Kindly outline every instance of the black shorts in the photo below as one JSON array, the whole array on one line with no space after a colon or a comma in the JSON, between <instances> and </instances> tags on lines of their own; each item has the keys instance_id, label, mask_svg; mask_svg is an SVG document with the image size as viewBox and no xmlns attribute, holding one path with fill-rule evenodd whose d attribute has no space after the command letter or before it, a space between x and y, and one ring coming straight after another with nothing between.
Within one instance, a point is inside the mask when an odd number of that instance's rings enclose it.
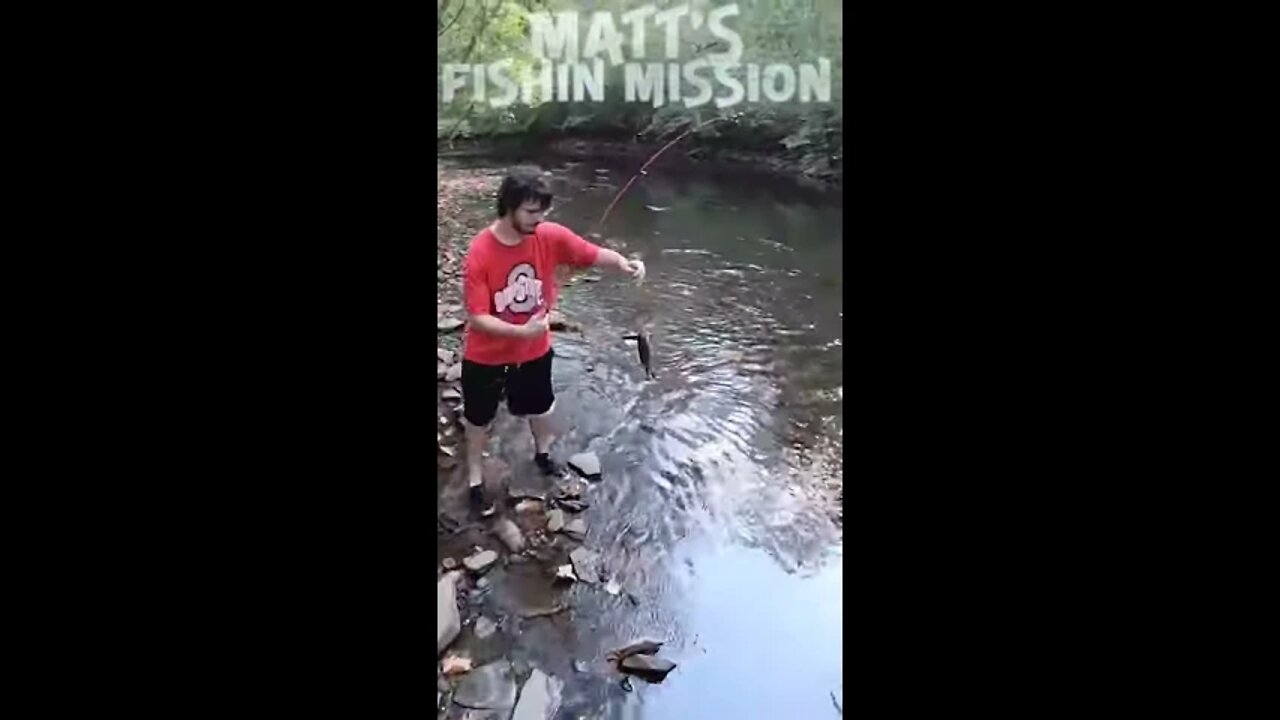
<instances>
[{"instance_id":1,"label":"black shorts","mask_svg":"<svg viewBox=\"0 0 1280 720\"><path fill-rule=\"evenodd\" d=\"M517 416L542 415L550 410L554 402L551 375L553 349L542 356L526 363L506 365L484 365L464 359L462 365L462 385L464 416L473 426L487 426L494 418L501 399L506 395L509 412Z\"/></svg>"}]
</instances>

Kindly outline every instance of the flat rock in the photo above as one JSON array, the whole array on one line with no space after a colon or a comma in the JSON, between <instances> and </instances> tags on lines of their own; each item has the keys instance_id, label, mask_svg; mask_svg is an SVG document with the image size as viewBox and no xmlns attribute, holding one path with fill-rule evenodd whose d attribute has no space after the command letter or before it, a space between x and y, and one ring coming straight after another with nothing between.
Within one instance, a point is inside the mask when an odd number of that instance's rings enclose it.
<instances>
[{"instance_id":1,"label":"flat rock","mask_svg":"<svg viewBox=\"0 0 1280 720\"><path fill-rule=\"evenodd\" d=\"M677 667L675 663L655 656L640 654L636 654L623 658L620 664L620 669L624 672L638 676L652 683L659 683L663 681L668 673Z\"/></svg>"},{"instance_id":2,"label":"flat rock","mask_svg":"<svg viewBox=\"0 0 1280 720\"><path fill-rule=\"evenodd\" d=\"M575 540L580 541L585 539L587 532L587 528L586 521L581 518L575 518L564 526L563 532Z\"/></svg>"},{"instance_id":3,"label":"flat rock","mask_svg":"<svg viewBox=\"0 0 1280 720\"><path fill-rule=\"evenodd\" d=\"M453 697L453 702L464 707L476 709L511 709L516 703L517 688L510 663L504 659L476 668L466 676L458 686Z\"/></svg>"},{"instance_id":4,"label":"flat rock","mask_svg":"<svg viewBox=\"0 0 1280 720\"><path fill-rule=\"evenodd\" d=\"M453 382L459 380L462 375L462 363L456 363L450 366L449 366L444 376L444 380L447 382Z\"/></svg>"},{"instance_id":5,"label":"flat rock","mask_svg":"<svg viewBox=\"0 0 1280 720\"><path fill-rule=\"evenodd\" d=\"M461 621L458 609L456 584L454 575L446 575L438 581L437 610L437 623L438 655L443 652L458 635L461 628Z\"/></svg>"},{"instance_id":6,"label":"flat rock","mask_svg":"<svg viewBox=\"0 0 1280 720\"><path fill-rule=\"evenodd\" d=\"M511 720L551 720L560 708L563 682L535 668L523 688Z\"/></svg>"},{"instance_id":7,"label":"flat rock","mask_svg":"<svg viewBox=\"0 0 1280 720\"><path fill-rule=\"evenodd\" d=\"M463 320L453 317L446 317L438 320L438 331L446 333L455 331L459 329L465 324Z\"/></svg>"},{"instance_id":8,"label":"flat rock","mask_svg":"<svg viewBox=\"0 0 1280 720\"><path fill-rule=\"evenodd\" d=\"M583 452L575 455L568 459L568 465L581 474L586 477L595 477L600 475L601 469L599 460L595 453L589 452Z\"/></svg>"},{"instance_id":9,"label":"flat rock","mask_svg":"<svg viewBox=\"0 0 1280 720\"><path fill-rule=\"evenodd\" d=\"M453 388L447 388L441 393L441 398L446 401L460 401L462 398L462 394L457 390Z\"/></svg>"},{"instance_id":10,"label":"flat rock","mask_svg":"<svg viewBox=\"0 0 1280 720\"><path fill-rule=\"evenodd\" d=\"M525 544L525 540L519 528L510 519L502 518L495 523L492 531L507 548L510 552L515 553L523 551Z\"/></svg>"},{"instance_id":11,"label":"flat rock","mask_svg":"<svg viewBox=\"0 0 1280 720\"><path fill-rule=\"evenodd\" d=\"M489 550L485 550L464 559L463 563L466 568L471 571L478 574L487 571L498 559L498 555L495 551Z\"/></svg>"},{"instance_id":12,"label":"flat rock","mask_svg":"<svg viewBox=\"0 0 1280 720\"><path fill-rule=\"evenodd\" d=\"M547 515L548 526L547 527L548 531L553 533L558 532L565 527L565 516L562 510L557 509L549 512Z\"/></svg>"},{"instance_id":13,"label":"flat rock","mask_svg":"<svg viewBox=\"0 0 1280 720\"><path fill-rule=\"evenodd\" d=\"M454 360L454 351L441 347L438 350L438 360L448 365L452 364Z\"/></svg>"},{"instance_id":14,"label":"flat rock","mask_svg":"<svg viewBox=\"0 0 1280 720\"><path fill-rule=\"evenodd\" d=\"M580 547L569 553L569 558L573 566L573 569L579 579L588 583L595 583L599 580L596 570L595 563L596 559L594 554L584 548Z\"/></svg>"}]
</instances>

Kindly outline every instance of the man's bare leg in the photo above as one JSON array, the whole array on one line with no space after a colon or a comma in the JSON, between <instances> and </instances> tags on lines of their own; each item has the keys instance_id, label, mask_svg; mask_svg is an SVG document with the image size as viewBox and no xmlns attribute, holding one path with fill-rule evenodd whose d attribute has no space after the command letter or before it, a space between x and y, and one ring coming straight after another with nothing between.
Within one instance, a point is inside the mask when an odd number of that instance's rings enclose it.
<instances>
[{"instance_id":1,"label":"man's bare leg","mask_svg":"<svg viewBox=\"0 0 1280 720\"><path fill-rule=\"evenodd\" d=\"M559 467L551 460L549 455L550 447L555 438L552 417L554 406L546 414L529 417L530 428L534 438L535 446L535 462L544 473L550 475L559 474Z\"/></svg>"},{"instance_id":2,"label":"man's bare leg","mask_svg":"<svg viewBox=\"0 0 1280 720\"><path fill-rule=\"evenodd\" d=\"M485 502L483 494L483 455L488 439L487 427L473 425L464 419L464 424L466 439L466 451L469 493L473 504L477 509L483 513L489 509L489 505Z\"/></svg>"}]
</instances>

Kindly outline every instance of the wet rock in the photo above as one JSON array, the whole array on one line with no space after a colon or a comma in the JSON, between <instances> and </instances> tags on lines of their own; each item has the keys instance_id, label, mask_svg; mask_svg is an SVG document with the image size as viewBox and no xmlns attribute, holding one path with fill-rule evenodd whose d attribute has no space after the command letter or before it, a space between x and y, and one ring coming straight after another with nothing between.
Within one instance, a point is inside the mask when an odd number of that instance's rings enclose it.
<instances>
[{"instance_id":1,"label":"wet rock","mask_svg":"<svg viewBox=\"0 0 1280 720\"><path fill-rule=\"evenodd\" d=\"M465 677L459 685L453 696L453 702L464 707L476 709L510 709L515 705L517 689L510 664L507 660L500 660L474 670Z\"/></svg>"},{"instance_id":2,"label":"wet rock","mask_svg":"<svg viewBox=\"0 0 1280 720\"><path fill-rule=\"evenodd\" d=\"M495 621L485 616L481 616L476 622L474 628L474 632L477 638L483 640L493 635L498 629Z\"/></svg>"},{"instance_id":3,"label":"wet rock","mask_svg":"<svg viewBox=\"0 0 1280 720\"><path fill-rule=\"evenodd\" d=\"M463 320L453 317L446 317L438 320L438 331L445 333L453 332L461 328L465 324Z\"/></svg>"},{"instance_id":4,"label":"wet rock","mask_svg":"<svg viewBox=\"0 0 1280 720\"><path fill-rule=\"evenodd\" d=\"M573 566L569 564L558 566L555 573L555 579L558 581L575 581L579 578L574 574Z\"/></svg>"},{"instance_id":5,"label":"wet rock","mask_svg":"<svg viewBox=\"0 0 1280 720\"><path fill-rule=\"evenodd\" d=\"M635 654L652 655L656 654L660 650L664 643L663 642L648 640L643 640L631 644L622 648L612 651L606 655L606 659L611 662L615 662Z\"/></svg>"},{"instance_id":6,"label":"wet rock","mask_svg":"<svg viewBox=\"0 0 1280 720\"><path fill-rule=\"evenodd\" d=\"M451 557L446 557L442 562L442 566L444 570L449 571L457 569L458 565L458 561Z\"/></svg>"},{"instance_id":7,"label":"wet rock","mask_svg":"<svg viewBox=\"0 0 1280 720\"><path fill-rule=\"evenodd\" d=\"M547 530L552 533L558 532L565 527L565 519L563 511L557 509L549 512L547 516L548 525Z\"/></svg>"},{"instance_id":8,"label":"wet rock","mask_svg":"<svg viewBox=\"0 0 1280 720\"><path fill-rule=\"evenodd\" d=\"M442 347L438 347L438 360L448 365L452 364L454 360L454 353L452 350Z\"/></svg>"},{"instance_id":9,"label":"wet rock","mask_svg":"<svg viewBox=\"0 0 1280 720\"><path fill-rule=\"evenodd\" d=\"M561 694L563 687L563 682L535 668L520 693L519 701L512 716L512 720L551 720L559 709L561 702Z\"/></svg>"},{"instance_id":10,"label":"wet rock","mask_svg":"<svg viewBox=\"0 0 1280 720\"><path fill-rule=\"evenodd\" d=\"M444 376L444 380L447 382L454 382L460 379L462 374L462 363L456 363L450 366L449 366Z\"/></svg>"},{"instance_id":11,"label":"wet rock","mask_svg":"<svg viewBox=\"0 0 1280 720\"><path fill-rule=\"evenodd\" d=\"M457 390L453 388L447 388L442 392L441 397L443 400L451 402L454 401L460 401L462 397L461 393Z\"/></svg>"},{"instance_id":12,"label":"wet rock","mask_svg":"<svg viewBox=\"0 0 1280 720\"><path fill-rule=\"evenodd\" d=\"M580 542L585 539L587 532L587 528L586 521L581 518L577 518L567 523L564 527L564 533L570 536L571 538Z\"/></svg>"},{"instance_id":13,"label":"wet rock","mask_svg":"<svg viewBox=\"0 0 1280 720\"><path fill-rule=\"evenodd\" d=\"M437 607L437 623L438 655L444 651L460 632L461 622L457 602L457 590L454 575L450 574L445 576L438 581Z\"/></svg>"},{"instance_id":14,"label":"wet rock","mask_svg":"<svg viewBox=\"0 0 1280 720\"><path fill-rule=\"evenodd\" d=\"M495 523L492 532L507 548L511 553L520 553L525 547L525 540L519 528L510 519L502 518Z\"/></svg>"},{"instance_id":15,"label":"wet rock","mask_svg":"<svg viewBox=\"0 0 1280 720\"><path fill-rule=\"evenodd\" d=\"M543 510L543 504L540 500L525 499L518 502L515 507L516 513L537 512Z\"/></svg>"},{"instance_id":16,"label":"wet rock","mask_svg":"<svg viewBox=\"0 0 1280 720\"><path fill-rule=\"evenodd\" d=\"M624 672L638 676L652 683L661 683L665 678L677 665L671 661L651 655L635 654L621 659L620 669Z\"/></svg>"},{"instance_id":17,"label":"wet rock","mask_svg":"<svg viewBox=\"0 0 1280 720\"><path fill-rule=\"evenodd\" d=\"M598 458L593 452L585 452L572 456L568 461L570 466L585 477L591 478L595 478L599 476L601 472L600 463Z\"/></svg>"},{"instance_id":18,"label":"wet rock","mask_svg":"<svg viewBox=\"0 0 1280 720\"><path fill-rule=\"evenodd\" d=\"M476 582L476 588L482 590L488 588L490 584L489 578L485 577L479 577Z\"/></svg>"},{"instance_id":19,"label":"wet rock","mask_svg":"<svg viewBox=\"0 0 1280 720\"><path fill-rule=\"evenodd\" d=\"M557 506L574 513L578 513L582 512L590 506L586 501L565 499L557 501Z\"/></svg>"},{"instance_id":20,"label":"wet rock","mask_svg":"<svg viewBox=\"0 0 1280 720\"><path fill-rule=\"evenodd\" d=\"M463 563L466 568L471 571L478 574L485 572L498 560L498 555L495 551L489 550L484 550L465 559Z\"/></svg>"},{"instance_id":21,"label":"wet rock","mask_svg":"<svg viewBox=\"0 0 1280 720\"><path fill-rule=\"evenodd\" d=\"M616 596L620 594L621 590L620 584L614 579L610 579L605 586L605 591L612 596Z\"/></svg>"},{"instance_id":22,"label":"wet rock","mask_svg":"<svg viewBox=\"0 0 1280 720\"><path fill-rule=\"evenodd\" d=\"M594 554L584 548L580 547L572 551L569 556L574 571L578 578L587 583L594 583L598 581L598 576L596 572L596 558Z\"/></svg>"}]
</instances>

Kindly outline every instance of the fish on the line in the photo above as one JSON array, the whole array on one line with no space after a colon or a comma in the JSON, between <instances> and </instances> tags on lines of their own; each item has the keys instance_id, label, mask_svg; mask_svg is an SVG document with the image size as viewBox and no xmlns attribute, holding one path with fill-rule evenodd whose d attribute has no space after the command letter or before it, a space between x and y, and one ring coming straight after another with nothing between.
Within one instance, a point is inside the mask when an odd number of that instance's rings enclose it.
<instances>
[{"instance_id":1,"label":"fish on the line","mask_svg":"<svg viewBox=\"0 0 1280 720\"><path fill-rule=\"evenodd\" d=\"M648 379L656 379L657 375L653 373L651 366L650 341L650 334L646 331L642 331L635 334L627 335L623 336L623 340L636 340L639 358Z\"/></svg>"}]
</instances>

